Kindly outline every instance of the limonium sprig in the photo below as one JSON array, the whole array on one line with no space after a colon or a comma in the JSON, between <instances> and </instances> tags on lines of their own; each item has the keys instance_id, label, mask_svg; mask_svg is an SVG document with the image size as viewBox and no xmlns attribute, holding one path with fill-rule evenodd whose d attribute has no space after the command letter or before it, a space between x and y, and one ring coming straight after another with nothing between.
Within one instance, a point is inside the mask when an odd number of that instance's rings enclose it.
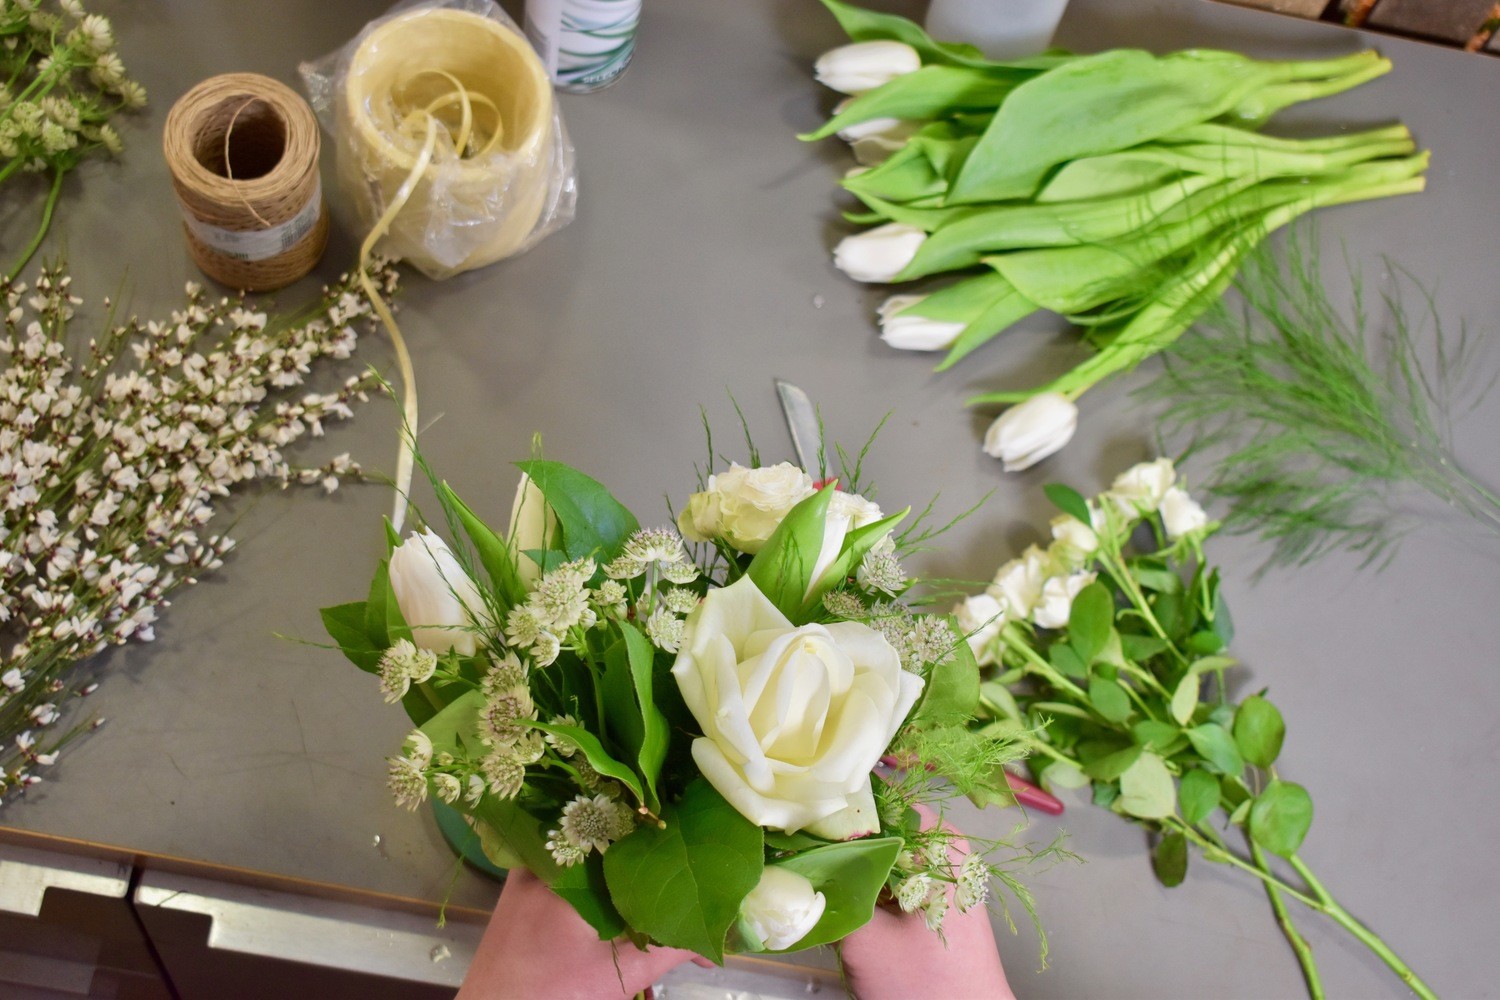
<instances>
[{"instance_id":1,"label":"limonium sprig","mask_svg":"<svg viewBox=\"0 0 1500 1000\"><path fill-rule=\"evenodd\" d=\"M64 176L89 154L102 150L112 155L121 152L122 140L110 121L118 112L141 108L146 102L145 89L127 77L125 66L116 52L113 28L107 18L85 12L79 0L58 0L53 11L40 0L0 0L0 186L19 173L50 174L50 186L36 234L6 272L13 280L31 259L49 228Z\"/></svg>"},{"instance_id":2,"label":"limonium sprig","mask_svg":"<svg viewBox=\"0 0 1500 1000\"><path fill-rule=\"evenodd\" d=\"M1225 677L1239 665L1227 652L1234 631L1218 573L1206 560L1203 543L1220 527L1189 494L1169 459L1160 459L1129 469L1092 501L1057 483L1046 489L1063 514L1052 523L1052 542L1002 566L986 593L966 599L955 612L978 659L992 670L980 689L987 721L980 733L1015 736L1028 746L1033 773L1054 789L1092 786L1093 802L1147 828L1155 841L1152 866L1163 885L1176 886L1186 877L1190 847L1199 848L1205 861L1232 866L1263 883L1279 925L1296 953L1313 998L1324 994L1311 948L1292 922L1289 900L1329 917L1378 956L1419 996L1433 993L1377 935L1340 905L1297 854L1314 818L1311 796L1304 787L1283 777L1279 763L1286 732L1280 712L1262 691L1234 701ZM1284 858L1299 878L1287 879L1269 864L1268 854ZM1244 849L1233 848L1224 830L1244 839Z\"/></svg>"},{"instance_id":3,"label":"limonium sprig","mask_svg":"<svg viewBox=\"0 0 1500 1000\"><path fill-rule=\"evenodd\" d=\"M187 304L164 320L115 320L81 352L71 350L68 334L78 304L70 278L60 267L49 267L29 286L0 279L0 354L7 363L0 377L0 741L0 796L35 782L64 742L101 719L54 737L48 729L71 713L64 706L98 686L73 668L109 646L153 639L155 621L174 590L220 568L234 541L206 529L222 496L250 482L317 485L330 492L360 469L345 453L313 467L293 464L285 450L303 439L323 436L327 422L347 419L372 387L372 375L352 375L334 391L296 393L317 362L349 359L370 312L353 276L346 275L297 316L275 317L242 298L214 298L196 283L187 286ZM422 665L407 661L386 676L388 692L421 677ZM396 272L382 264L376 279L393 292Z\"/></svg>"}]
</instances>

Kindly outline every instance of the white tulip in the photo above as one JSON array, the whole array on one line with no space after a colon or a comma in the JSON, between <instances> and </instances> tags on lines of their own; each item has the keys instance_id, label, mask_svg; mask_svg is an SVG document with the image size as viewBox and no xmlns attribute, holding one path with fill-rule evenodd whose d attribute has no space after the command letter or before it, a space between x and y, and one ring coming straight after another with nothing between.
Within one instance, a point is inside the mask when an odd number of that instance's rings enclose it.
<instances>
[{"instance_id":1,"label":"white tulip","mask_svg":"<svg viewBox=\"0 0 1500 1000\"><path fill-rule=\"evenodd\" d=\"M996 662L993 643L998 636L1005 622L1004 610L998 600L989 592L965 598L954 607L953 614L977 661L982 666Z\"/></svg>"},{"instance_id":2,"label":"white tulip","mask_svg":"<svg viewBox=\"0 0 1500 1000\"><path fill-rule=\"evenodd\" d=\"M853 280L872 283L891 282L910 263L928 236L923 230L907 224L892 222L845 238L834 248L834 264Z\"/></svg>"},{"instance_id":3,"label":"white tulip","mask_svg":"<svg viewBox=\"0 0 1500 1000\"><path fill-rule=\"evenodd\" d=\"M921 121L885 117L865 120L848 125L838 131L837 135L848 143L858 164L872 166L882 162L903 146L924 125ZM854 99L849 97L833 108L835 116L845 110Z\"/></svg>"},{"instance_id":4,"label":"white tulip","mask_svg":"<svg viewBox=\"0 0 1500 1000\"><path fill-rule=\"evenodd\" d=\"M388 568L390 585L403 618L411 628L413 644L441 654L451 649L464 656L474 655L480 641L474 630L484 619L484 603L476 586L442 538L427 530L411 536L392 551Z\"/></svg>"},{"instance_id":5,"label":"white tulip","mask_svg":"<svg viewBox=\"0 0 1500 1000\"><path fill-rule=\"evenodd\" d=\"M727 587L712 590L687 618L685 639L672 670L685 703L704 733L690 747L699 772L743 815L759 826L793 832L804 828L827 839L849 839L878 831L879 821L870 783L871 772L918 698L925 681L901 668L899 654L879 633L861 623L845 622L794 627L746 575Z\"/></svg>"},{"instance_id":6,"label":"white tulip","mask_svg":"<svg viewBox=\"0 0 1500 1000\"><path fill-rule=\"evenodd\" d=\"M966 327L966 323L936 320L908 311L926 299L927 295L895 295L887 299L878 310L882 341L893 347L905 350L941 350L950 347Z\"/></svg>"},{"instance_id":7,"label":"white tulip","mask_svg":"<svg viewBox=\"0 0 1500 1000\"><path fill-rule=\"evenodd\" d=\"M824 894L815 890L811 882L802 875L777 865L766 865L758 883L740 904L739 929L747 943L760 950L779 951L789 948L807 936L821 918L826 907Z\"/></svg>"},{"instance_id":8,"label":"white tulip","mask_svg":"<svg viewBox=\"0 0 1500 1000\"><path fill-rule=\"evenodd\" d=\"M1001 459L1007 472L1024 470L1063 448L1073 436L1077 428L1078 411L1075 405L1059 392L1040 394L1007 409L994 421L986 433L983 448L990 456Z\"/></svg>"},{"instance_id":9,"label":"white tulip","mask_svg":"<svg viewBox=\"0 0 1500 1000\"><path fill-rule=\"evenodd\" d=\"M1164 493L1160 506L1160 512L1168 536L1174 539L1202 530L1208 523L1208 518L1202 506L1192 499L1186 491L1174 485Z\"/></svg>"},{"instance_id":10,"label":"white tulip","mask_svg":"<svg viewBox=\"0 0 1500 1000\"><path fill-rule=\"evenodd\" d=\"M1033 612L1032 621L1039 627L1057 629L1068 625L1073 600L1081 590L1096 580L1096 574L1091 572L1081 572L1052 578L1043 585L1040 599Z\"/></svg>"},{"instance_id":11,"label":"white tulip","mask_svg":"<svg viewBox=\"0 0 1500 1000\"><path fill-rule=\"evenodd\" d=\"M1168 490L1175 484L1176 476L1172 461L1166 457L1154 461L1138 464L1117 477L1106 494L1126 517L1135 517L1156 512Z\"/></svg>"},{"instance_id":12,"label":"white tulip","mask_svg":"<svg viewBox=\"0 0 1500 1000\"><path fill-rule=\"evenodd\" d=\"M853 43L829 50L819 57L814 66L816 79L827 87L845 94L856 95L872 90L895 78L915 71L921 67L921 59L916 50L905 43L889 40L879 40Z\"/></svg>"},{"instance_id":13,"label":"white tulip","mask_svg":"<svg viewBox=\"0 0 1500 1000\"><path fill-rule=\"evenodd\" d=\"M837 560L849 532L880 520L883 515L878 505L857 494L835 490L825 515L824 532L819 555L810 575L808 593L812 593L825 573Z\"/></svg>"},{"instance_id":14,"label":"white tulip","mask_svg":"<svg viewBox=\"0 0 1500 1000\"><path fill-rule=\"evenodd\" d=\"M516 558L518 576L528 588L534 587L541 575L541 567L525 553L529 551L544 550L550 542L557 539L558 525L556 514L546 502L544 496L528 475L522 473L515 493L510 519L509 545Z\"/></svg>"}]
</instances>

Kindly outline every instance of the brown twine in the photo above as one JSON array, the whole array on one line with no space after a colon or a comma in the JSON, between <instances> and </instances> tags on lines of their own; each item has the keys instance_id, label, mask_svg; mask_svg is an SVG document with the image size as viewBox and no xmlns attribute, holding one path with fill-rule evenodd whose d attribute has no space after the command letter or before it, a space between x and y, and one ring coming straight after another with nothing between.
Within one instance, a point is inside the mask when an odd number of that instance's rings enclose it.
<instances>
[{"instance_id":1,"label":"brown twine","mask_svg":"<svg viewBox=\"0 0 1500 1000\"><path fill-rule=\"evenodd\" d=\"M238 290L263 291L278 289L309 273L321 256L327 243L329 219L319 191L318 153L320 140L316 120L305 101L282 83L258 74L238 73L213 77L195 86L174 104L165 123L163 146L176 194L185 213L202 226L229 233L259 234L294 221L318 198L315 223L295 244L257 259L240 259L205 242L185 222L184 229L192 258L207 275Z\"/></svg>"}]
</instances>

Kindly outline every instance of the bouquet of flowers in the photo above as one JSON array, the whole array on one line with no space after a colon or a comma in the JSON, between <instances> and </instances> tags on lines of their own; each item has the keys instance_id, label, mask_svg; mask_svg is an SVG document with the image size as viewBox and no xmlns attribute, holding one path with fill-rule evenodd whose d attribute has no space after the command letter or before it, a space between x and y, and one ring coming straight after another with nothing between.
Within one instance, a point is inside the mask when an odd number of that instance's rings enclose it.
<instances>
[{"instance_id":1,"label":"bouquet of flowers","mask_svg":"<svg viewBox=\"0 0 1500 1000\"><path fill-rule=\"evenodd\" d=\"M950 616L915 613L900 601L910 586L897 553L934 532L892 534L909 511L886 516L874 502L788 464L730 468L701 480L673 527L645 528L597 482L562 463L525 460L506 532L496 532L442 482L433 482L451 542L425 526L403 540L392 531L366 600L324 609L326 629L351 661L375 676L388 702L400 701L417 727L388 766L396 800L414 809L431 795L465 813L492 862L533 871L605 938L676 946L721 961L726 951L790 951L837 941L869 920L883 893L939 931L947 906L984 907L995 877L1032 909L1013 870L1036 854L1019 848L994 861L1002 842L979 843L956 863L949 857L950 831L921 827L915 804L958 793L983 801L1012 801L1002 765L1017 753L1017 740L976 731L980 671ZM882 758L900 763L904 771L876 773Z\"/></svg>"},{"instance_id":2,"label":"bouquet of flowers","mask_svg":"<svg viewBox=\"0 0 1500 1000\"><path fill-rule=\"evenodd\" d=\"M1033 546L1000 568L987 592L966 599L954 610L980 663L993 672L980 686L985 734L1025 740L1037 779L1058 789L1091 786L1093 802L1144 826L1154 834L1153 869L1164 886L1176 886L1186 878L1190 845L1201 850L1204 860L1236 867L1263 883L1281 929L1296 952L1313 998L1325 995L1311 949L1294 924L1285 900L1294 900L1334 920L1381 959L1420 997L1435 995L1377 935L1341 906L1296 853L1311 827L1314 806L1306 788L1281 776L1278 766L1285 736L1284 718L1263 690L1234 701L1227 676L1238 664L1226 651L1235 634L1217 571L1205 561L1203 542L1220 527L1179 483L1172 461L1164 458L1126 470L1102 495L1087 501L1073 489L1053 483L1046 492L1063 513L1051 523L1053 541L1047 549ZM1283 857L1301 882L1288 879L1272 867L1268 855ZM1243 838L1244 849L1234 848L1229 837Z\"/></svg>"}]
</instances>

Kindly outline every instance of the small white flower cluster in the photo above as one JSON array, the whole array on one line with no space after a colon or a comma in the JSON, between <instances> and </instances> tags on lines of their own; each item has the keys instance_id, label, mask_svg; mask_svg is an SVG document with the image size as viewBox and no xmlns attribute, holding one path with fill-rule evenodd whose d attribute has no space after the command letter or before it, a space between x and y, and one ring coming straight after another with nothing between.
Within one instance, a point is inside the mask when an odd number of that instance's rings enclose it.
<instances>
[{"instance_id":1,"label":"small white flower cluster","mask_svg":"<svg viewBox=\"0 0 1500 1000\"><path fill-rule=\"evenodd\" d=\"M233 540L206 532L217 497L258 478L286 484L305 480L281 450L306 436L320 436L325 420L348 418L371 384L363 377L351 378L338 392L305 394L298 402L273 401L272 390L298 386L316 360L349 358L356 340L353 323L370 315L351 276L329 291L309 322L270 329L265 313L251 313L237 300L209 301L198 286L188 286L189 305L166 322L130 322L114 327L79 358L70 357L63 337L77 305L68 276L45 270L32 288L0 282L0 355L8 365L0 373L0 641L0 676L0 739L55 720L57 706L73 694L61 679L69 667L110 645L153 638L154 621L173 589L221 566ZM16 752L0 755L0 792L19 783ZM358 470L345 455L319 470L317 482ZM387 268L379 278L390 288L396 275ZM393 670L387 694L400 684Z\"/></svg>"},{"instance_id":2,"label":"small white flower cluster","mask_svg":"<svg viewBox=\"0 0 1500 1000\"><path fill-rule=\"evenodd\" d=\"M957 867L950 863L931 864L925 861L925 853L938 851L947 854L946 839L939 837L921 853L907 852L899 862L897 870L908 872L895 884L894 893L898 905L905 913L921 913L929 930L939 932L950 906L955 904L961 913L985 905L989 897L991 868L981 853L971 850Z\"/></svg>"},{"instance_id":3,"label":"small white flower cluster","mask_svg":"<svg viewBox=\"0 0 1500 1000\"><path fill-rule=\"evenodd\" d=\"M1053 541L1045 550L1035 545L1000 567L985 593L964 599L953 610L981 665L996 662L995 640L1005 623L1027 621L1038 627L1056 629L1067 625L1075 596L1098 577L1091 567L1100 547L1101 534L1112 542L1127 536L1141 519L1159 514L1166 537L1174 541L1199 539L1210 525L1204 510L1178 484L1172 460L1163 458L1135 466L1118 476L1109 489L1089 503L1090 523L1086 524L1066 513L1051 521Z\"/></svg>"},{"instance_id":4,"label":"small white flower cluster","mask_svg":"<svg viewBox=\"0 0 1500 1000\"><path fill-rule=\"evenodd\" d=\"M597 622L598 616L590 602L591 594L588 585L597 568L592 559L584 558L563 564L544 574L525 602L511 609L506 619L505 634L512 646L528 651L537 667L550 666L561 652L563 638L574 629L588 629Z\"/></svg>"},{"instance_id":5,"label":"small white flower cluster","mask_svg":"<svg viewBox=\"0 0 1500 1000\"><path fill-rule=\"evenodd\" d=\"M113 28L105 17L85 14L77 0L59 0L60 14L42 10L39 2L0 1L0 39L4 39L0 62L10 80L0 87L0 180L15 169L26 171L68 170L91 149L102 148L113 155L121 151L121 139L108 120L120 110L141 108L146 102L144 87L127 77L125 67L115 51Z\"/></svg>"},{"instance_id":6,"label":"small white flower cluster","mask_svg":"<svg viewBox=\"0 0 1500 1000\"><path fill-rule=\"evenodd\" d=\"M394 704L405 696L413 683L421 684L431 678L439 663L436 654L429 650L418 648L409 639L400 639L385 651L377 665L381 689L387 704Z\"/></svg>"},{"instance_id":7,"label":"small white flower cluster","mask_svg":"<svg viewBox=\"0 0 1500 1000\"><path fill-rule=\"evenodd\" d=\"M578 796L564 806L558 829L549 831L546 846L556 862L565 867L581 863L590 851L605 852L610 844L630 833L636 827L635 813L626 805L601 792L593 796Z\"/></svg>"},{"instance_id":8,"label":"small white flower cluster","mask_svg":"<svg viewBox=\"0 0 1500 1000\"><path fill-rule=\"evenodd\" d=\"M668 526L639 530L627 540L621 555L604 567L604 572L613 582L643 579L642 590L633 610L647 636L654 645L669 652L677 653L686 634L685 616L698 605L698 594L685 587L699 578L699 570L688 558L681 537ZM625 591L622 586L619 592L623 603ZM611 589L610 597L618 593Z\"/></svg>"},{"instance_id":9,"label":"small white flower cluster","mask_svg":"<svg viewBox=\"0 0 1500 1000\"><path fill-rule=\"evenodd\" d=\"M945 619L929 615L914 615L900 603L880 601L867 611L866 623L885 638L899 656L903 669L918 675L925 675L929 667L947 659L953 652L958 639Z\"/></svg>"}]
</instances>

